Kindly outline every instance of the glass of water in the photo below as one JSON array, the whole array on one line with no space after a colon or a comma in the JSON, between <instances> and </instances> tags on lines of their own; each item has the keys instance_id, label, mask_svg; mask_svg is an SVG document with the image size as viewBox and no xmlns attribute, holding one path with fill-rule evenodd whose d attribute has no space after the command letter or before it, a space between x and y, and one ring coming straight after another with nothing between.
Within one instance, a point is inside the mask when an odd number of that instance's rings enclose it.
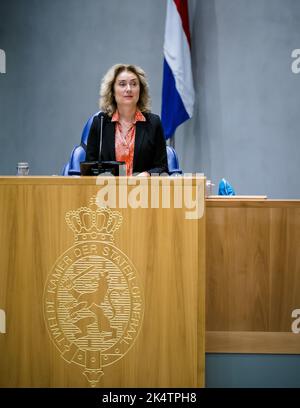
<instances>
[{"instance_id":1,"label":"glass of water","mask_svg":"<svg viewBox=\"0 0 300 408\"><path fill-rule=\"evenodd\" d=\"M212 183L211 180L206 180L206 196L210 196L213 195L213 187L216 185Z\"/></svg>"},{"instance_id":2,"label":"glass of water","mask_svg":"<svg viewBox=\"0 0 300 408\"><path fill-rule=\"evenodd\" d=\"M17 176L27 176L29 173L29 166L27 162L19 162L17 165Z\"/></svg>"}]
</instances>

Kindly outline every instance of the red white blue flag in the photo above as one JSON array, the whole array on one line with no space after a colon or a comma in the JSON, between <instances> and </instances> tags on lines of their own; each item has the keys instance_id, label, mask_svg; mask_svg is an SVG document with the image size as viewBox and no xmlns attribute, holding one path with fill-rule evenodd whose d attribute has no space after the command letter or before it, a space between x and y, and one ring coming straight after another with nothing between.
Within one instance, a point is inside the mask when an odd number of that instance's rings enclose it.
<instances>
[{"instance_id":1,"label":"red white blue flag","mask_svg":"<svg viewBox=\"0 0 300 408\"><path fill-rule=\"evenodd\" d=\"M177 127L193 115L194 97L194 92L191 63L191 42L189 26L188 8L188 4L187 0L167 0L167 9L164 44L164 60L163 79L162 102L162 112L161 117L166 139L173 136Z\"/></svg>"}]
</instances>

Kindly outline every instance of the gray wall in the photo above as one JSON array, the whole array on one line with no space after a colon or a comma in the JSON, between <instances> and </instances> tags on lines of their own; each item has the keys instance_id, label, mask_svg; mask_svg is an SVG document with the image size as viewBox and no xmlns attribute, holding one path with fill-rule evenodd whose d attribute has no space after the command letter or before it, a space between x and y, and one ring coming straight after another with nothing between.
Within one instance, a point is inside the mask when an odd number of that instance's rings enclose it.
<instances>
[{"instance_id":1,"label":"gray wall","mask_svg":"<svg viewBox=\"0 0 300 408\"><path fill-rule=\"evenodd\" d=\"M228 178L239 194L267 194L271 197L300 198L298 112L300 105L300 76L291 72L291 50L300 47L300 1L294 0L192 0L190 4L193 67L196 92L195 116L176 132L176 145L184 172L203 172L216 183L223 177ZM101 77L112 64L119 62L129 62L141 65L148 73L154 112L161 113L162 54L166 0L0 0L0 48L5 50L7 59L7 74L0 74L0 174L14 174L16 162L24 160L29 161L32 174L58 174L74 146L79 141L82 128L88 116L98 110L98 88ZM208 355L206 373L208 386L299 386L300 361L294 356L236 356ZM274 367L282 374L274 378Z\"/></svg>"},{"instance_id":2,"label":"gray wall","mask_svg":"<svg viewBox=\"0 0 300 408\"><path fill-rule=\"evenodd\" d=\"M291 70L291 51L296 48L300 48L300 1L293 0L194 0L191 16L192 52L196 93L196 109L194 119L182 126L176 137L176 145L186 171L202 171L217 184L223 176L229 180L239 194L265 194L274 198L300 198L299 160L300 142L298 121L300 101L300 75L293 74Z\"/></svg>"},{"instance_id":3,"label":"gray wall","mask_svg":"<svg viewBox=\"0 0 300 408\"><path fill-rule=\"evenodd\" d=\"M248 388L252 387L257 388L300 388L300 355L265 355L243 354L207 354L206 359L206 368L205 379L207 388L228 388L232 387L237 388Z\"/></svg>"},{"instance_id":4,"label":"gray wall","mask_svg":"<svg viewBox=\"0 0 300 408\"><path fill-rule=\"evenodd\" d=\"M163 38L165 14L165 1L139 0L12 0L0 0L0 48L6 51L6 74L0 76L0 174L14 174L16 163L20 161L29 161L32 174L58 174L67 160L74 145L79 142L82 129L87 118L98 110L98 100L99 84L103 75L111 65L120 62L134 63L142 66L148 74L151 90L153 111L160 112L162 78Z\"/></svg>"}]
</instances>

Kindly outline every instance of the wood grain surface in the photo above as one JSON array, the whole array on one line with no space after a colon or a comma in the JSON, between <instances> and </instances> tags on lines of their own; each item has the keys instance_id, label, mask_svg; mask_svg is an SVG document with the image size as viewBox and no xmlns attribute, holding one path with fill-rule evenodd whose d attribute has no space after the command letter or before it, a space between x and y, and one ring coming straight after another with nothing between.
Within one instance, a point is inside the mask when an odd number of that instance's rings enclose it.
<instances>
[{"instance_id":1,"label":"wood grain surface","mask_svg":"<svg viewBox=\"0 0 300 408\"><path fill-rule=\"evenodd\" d=\"M246 201L206 200L207 262L206 301L206 329L209 333L207 340L207 352L262 352L278 350L282 353L300 352L300 347L295 348L295 343L300 343L300 336L291 332L292 310L300 308L300 200L285 200ZM239 339L244 332L251 333L247 338L255 339L255 348L249 343L235 341L229 346L229 340L223 343L225 332L229 335L228 339ZM284 341L276 340L276 332Z\"/></svg>"},{"instance_id":2,"label":"wood grain surface","mask_svg":"<svg viewBox=\"0 0 300 408\"><path fill-rule=\"evenodd\" d=\"M0 387L91 387L79 364L64 360L49 333L49 319L45 318L45 299L44 294L49 277L58 261L65 254L65 266L61 276L69 273L68 258L75 247L74 234L67 225L65 219L67 213L88 206L90 198L99 191L94 178L30 177L2 177L0 181L0 308L6 311L6 334L0 334ZM122 225L115 233L113 245L127 257L134 266L142 292L143 304L143 318L133 344L120 360L104 367L101 380L93 385L100 387L198 387L204 385L205 279L205 215L199 220L186 220L184 208L122 208L117 210L123 215ZM88 256L89 246L81 247L83 257ZM204 191L203 179L200 188L203 201ZM90 353L98 351L90 349ZM78 324L79 330L83 325Z\"/></svg>"}]
</instances>

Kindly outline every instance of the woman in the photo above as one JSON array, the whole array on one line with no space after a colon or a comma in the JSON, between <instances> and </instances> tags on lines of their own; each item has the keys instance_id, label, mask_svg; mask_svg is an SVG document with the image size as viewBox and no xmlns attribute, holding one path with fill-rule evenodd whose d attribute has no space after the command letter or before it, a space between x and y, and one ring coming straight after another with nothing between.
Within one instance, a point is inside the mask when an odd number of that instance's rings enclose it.
<instances>
[{"instance_id":1,"label":"woman","mask_svg":"<svg viewBox=\"0 0 300 408\"><path fill-rule=\"evenodd\" d=\"M126 174L129 176L137 173L144 176L168 172L166 145L161 122L159 116L151 113L149 107L150 102L149 91L144 72L141 68L134 65L117 64L110 68L104 77L101 84L99 105L102 112L94 118L88 138L87 147L86 161L98 161L101 123L101 115L104 115L101 152L101 160L106 161L122 161L126 163Z\"/></svg>"}]
</instances>

